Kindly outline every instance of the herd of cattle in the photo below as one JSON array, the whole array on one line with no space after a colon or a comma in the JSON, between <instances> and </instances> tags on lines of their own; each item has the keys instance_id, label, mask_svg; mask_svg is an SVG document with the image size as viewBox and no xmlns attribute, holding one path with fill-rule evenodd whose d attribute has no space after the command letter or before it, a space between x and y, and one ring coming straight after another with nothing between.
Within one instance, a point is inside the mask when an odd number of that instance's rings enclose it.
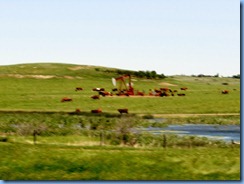
<instances>
[{"instance_id":1,"label":"herd of cattle","mask_svg":"<svg viewBox=\"0 0 244 184\"><path fill-rule=\"evenodd\" d=\"M158 96L162 97L167 96L175 96L175 94L176 92L178 96L183 96L187 95L184 93L178 93L178 91L176 90L172 90L169 88L161 88L159 89L149 90L149 92L148 96ZM100 99L100 96L104 96L103 97L107 96L111 96L115 95L112 93L118 91L118 89L116 88L112 89L112 92L108 92L103 88L93 88L92 91L95 91L99 93L96 95L92 95L91 98L95 100L98 99ZM65 97L61 99L61 102L71 102L73 98ZM122 109L117 109L120 114L126 113L127 115L128 113L128 109L126 108ZM137 96L146 96L144 92L136 91L138 92L134 95ZM102 111L102 109L98 108L100 109L91 110L91 113L101 113ZM76 86L75 91L81 91L84 89L81 87L77 87ZM222 90L221 93L224 94L229 94L229 90ZM185 91L189 89L187 87L183 87L179 89L182 91ZM80 109L76 109L76 112L79 113L80 111ZM120 96L122 95L116 94L114 94Z\"/></svg>"}]
</instances>

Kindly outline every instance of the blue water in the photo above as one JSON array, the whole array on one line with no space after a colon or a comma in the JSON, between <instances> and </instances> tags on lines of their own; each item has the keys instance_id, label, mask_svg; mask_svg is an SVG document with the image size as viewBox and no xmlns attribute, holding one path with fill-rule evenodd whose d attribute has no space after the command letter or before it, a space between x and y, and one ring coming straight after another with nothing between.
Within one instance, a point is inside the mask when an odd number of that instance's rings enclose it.
<instances>
[{"instance_id":1,"label":"blue water","mask_svg":"<svg viewBox=\"0 0 244 184\"><path fill-rule=\"evenodd\" d=\"M228 142L232 140L240 142L240 126L234 125L216 125L196 124L185 124L183 125L169 125L168 127L160 128L147 128L146 130L155 134L168 133L173 133L179 135L192 135L196 136L207 137L213 139L223 140ZM164 132L161 131L163 130Z\"/></svg>"}]
</instances>

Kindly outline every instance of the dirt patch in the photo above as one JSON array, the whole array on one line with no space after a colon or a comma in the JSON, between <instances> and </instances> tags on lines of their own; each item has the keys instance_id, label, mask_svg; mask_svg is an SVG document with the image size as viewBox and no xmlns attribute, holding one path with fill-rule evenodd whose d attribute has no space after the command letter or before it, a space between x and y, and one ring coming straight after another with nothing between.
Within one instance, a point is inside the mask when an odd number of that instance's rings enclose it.
<instances>
[{"instance_id":1,"label":"dirt patch","mask_svg":"<svg viewBox=\"0 0 244 184\"><path fill-rule=\"evenodd\" d=\"M177 86L177 85L165 82L161 82L163 83L160 83L160 85L167 86Z\"/></svg>"},{"instance_id":2,"label":"dirt patch","mask_svg":"<svg viewBox=\"0 0 244 184\"><path fill-rule=\"evenodd\" d=\"M74 70L72 71L83 69L87 67L83 66L73 66L75 67L70 67L67 69L72 70Z\"/></svg>"},{"instance_id":3,"label":"dirt patch","mask_svg":"<svg viewBox=\"0 0 244 184\"><path fill-rule=\"evenodd\" d=\"M74 77L70 76L64 76L64 78L69 79L74 79Z\"/></svg>"},{"instance_id":4,"label":"dirt patch","mask_svg":"<svg viewBox=\"0 0 244 184\"><path fill-rule=\"evenodd\" d=\"M19 78L29 78L44 79L48 79L56 77L53 75L28 75L14 74L9 74L6 76L10 77Z\"/></svg>"}]
</instances>

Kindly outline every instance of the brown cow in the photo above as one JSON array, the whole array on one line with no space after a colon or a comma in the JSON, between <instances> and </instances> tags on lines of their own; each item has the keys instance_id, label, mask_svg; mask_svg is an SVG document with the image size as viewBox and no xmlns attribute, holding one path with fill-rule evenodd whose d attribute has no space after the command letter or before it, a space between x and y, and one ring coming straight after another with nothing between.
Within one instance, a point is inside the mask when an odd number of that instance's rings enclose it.
<instances>
[{"instance_id":1,"label":"brown cow","mask_svg":"<svg viewBox=\"0 0 244 184\"><path fill-rule=\"evenodd\" d=\"M91 90L95 91L99 91L97 92L101 91L105 91L105 89L103 88L94 88Z\"/></svg>"},{"instance_id":2,"label":"brown cow","mask_svg":"<svg viewBox=\"0 0 244 184\"><path fill-rule=\"evenodd\" d=\"M78 107L75 111L76 113L80 113L81 111Z\"/></svg>"},{"instance_id":3,"label":"brown cow","mask_svg":"<svg viewBox=\"0 0 244 184\"><path fill-rule=\"evenodd\" d=\"M165 91L166 92L170 90L169 88L160 88L161 91Z\"/></svg>"},{"instance_id":4,"label":"brown cow","mask_svg":"<svg viewBox=\"0 0 244 184\"><path fill-rule=\"evenodd\" d=\"M144 92L137 91L137 95L142 96L144 96Z\"/></svg>"},{"instance_id":5,"label":"brown cow","mask_svg":"<svg viewBox=\"0 0 244 184\"><path fill-rule=\"evenodd\" d=\"M185 96L185 94L183 93L180 93L176 95L180 96Z\"/></svg>"},{"instance_id":6,"label":"brown cow","mask_svg":"<svg viewBox=\"0 0 244 184\"><path fill-rule=\"evenodd\" d=\"M223 89L222 94L228 94L230 92L228 90L224 90Z\"/></svg>"},{"instance_id":7,"label":"brown cow","mask_svg":"<svg viewBox=\"0 0 244 184\"><path fill-rule=\"evenodd\" d=\"M90 97L93 99L100 99L100 96L98 95L94 95Z\"/></svg>"},{"instance_id":8,"label":"brown cow","mask_svg":"<svg viewBox=\"0 0 244 184\"><path fill-rule=\"evenodd\" d=\"M122 109L118 109L118 111L120 114L124 113L128 114L128 109L126 108Z\"/></svg>"},{"instance_id":9,"label":"brown cow","mask_svg":"<svg viewBox=\"0 0 244 184\"><path fill-rule=\"evenodd\" d=\"M161 97L167 96L170 96L170 94L166 92L163 92L161 93L160 94Z\"/></svg>"},{"instance_id":10,"label":"brown cow","mask_svg":"<svg viewBox=\"0 0 244 184\"><path fill-rule=\"evenodd\" d=\"M76 87L75 91L82 91L83 89L84 88L78 87Z\"/></svg>"},{"instance_id":11,"label":"brown cow","mask_svg":"<svg viewBox=\"0 0 244 184\"><path fill-rule=\"evenodd\" d=\"M111 95L111 93L106 91L99 91L99 95L102 95L103 97Z\"/></svg>"},{"instance_id":12,"label":"brown cow","mask_svg":"<svg viewBox=\"0 0 244 184\"><path fill-rule=\"evenodd\" d=\"M187 90L189 88L185 87L183 87L179 89L183 90Z\"/></svg>"},{"instance_id":13,"label":"brown cow","mask_svg":"<svg viewBox=\"0 0 244 184\"><path fill-rule=\"evenodd\" d=\"M91 113L101 113L102 111L100 108L99 109L93 110L91 110Z\"/></svg>"},{"instance_id":14,"label":"brown cow","mask_svg":"<svg viewBox=\"0 0 244 184\"><path fill-rule=\"evenodd\" d=\"M72 99L67 97L65 97L61 99L61 102L65 102L72 101Z\"/></svg>"},{"instance_id":15,"label":"brown cow","mask_svg":"<svg viewBox=\"0 0 244 184\"><path fill-rule=\"evenodd\" d=\"M155 89L154 88L154 92L159 93L161 92L161 90Z\"/></svg>"}]
</instances>

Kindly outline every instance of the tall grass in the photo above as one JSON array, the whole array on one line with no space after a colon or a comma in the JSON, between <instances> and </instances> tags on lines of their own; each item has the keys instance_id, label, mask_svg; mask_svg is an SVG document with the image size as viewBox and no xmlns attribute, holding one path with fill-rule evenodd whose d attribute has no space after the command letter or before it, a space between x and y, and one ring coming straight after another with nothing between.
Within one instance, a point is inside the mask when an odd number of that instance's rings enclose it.
<instances>
[{"instance_id":1,"label":"tall grass","mask_svg":"<svg viewBox=\"0 0 244 184\"><path fill-rule=\"evenodd\" d=\"M240 180L240 152L238 148L211 148L187 149L169 148L165 149L153 148L148 149L128 148L120 148L108 147L101 149L100 147L92 146L88 147L76 146L49 145L36 145L0 143L1 150L0 155L1 159L0 178L4 180Z\"/></svg>"}]
</instances>

